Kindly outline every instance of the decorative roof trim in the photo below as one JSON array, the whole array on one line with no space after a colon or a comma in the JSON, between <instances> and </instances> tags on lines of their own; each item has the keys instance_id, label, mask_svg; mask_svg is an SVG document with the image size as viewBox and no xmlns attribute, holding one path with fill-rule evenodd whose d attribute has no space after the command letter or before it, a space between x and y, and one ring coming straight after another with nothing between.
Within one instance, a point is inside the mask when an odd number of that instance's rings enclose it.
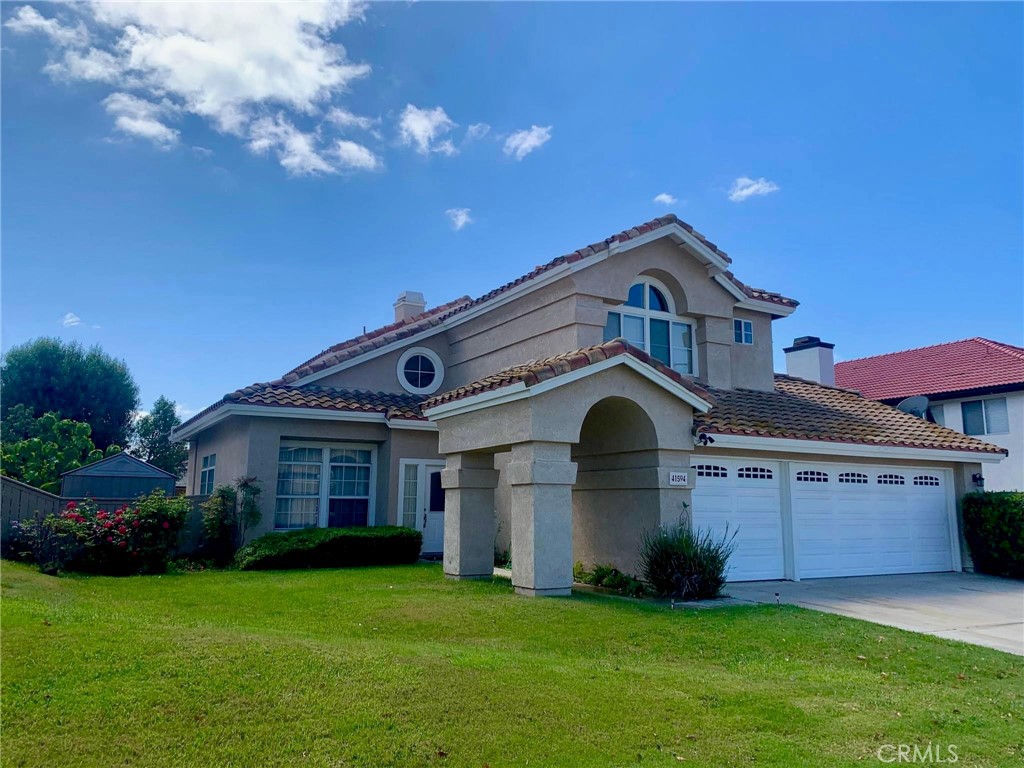
<instances>
[{"instance_id":1,"label":"decorative roof trim","mask_svg":"<svg viewBox=\"0 0 1024 768\"><path fill-rule=\"evenodd\" d=\"M180 442L232 416L243 416L295 418L314 420L380 424L392 429L436 431L438 426L432 422L418 419L388 418L385 414L348 410L229 403L225 403L220 407L207 413L198 419L174 430L171 438L172 442Z\"/></svg>"},{"instance_id":2,"label":"decorative roof trim","mask_svg":"<svg viewBox=\"0 0 1024 768\"><path fill-rule=\"evenodd\" d=\"M875 445L808 438L780 438L734 434L706 429L700 431L714 436L714 448L725 448L807 454L849 456L886 459L904 458L913 460L973 462L995 463L1004 460L1005 454L972 451L887 445Z\"/></svg>"}]
</instances>

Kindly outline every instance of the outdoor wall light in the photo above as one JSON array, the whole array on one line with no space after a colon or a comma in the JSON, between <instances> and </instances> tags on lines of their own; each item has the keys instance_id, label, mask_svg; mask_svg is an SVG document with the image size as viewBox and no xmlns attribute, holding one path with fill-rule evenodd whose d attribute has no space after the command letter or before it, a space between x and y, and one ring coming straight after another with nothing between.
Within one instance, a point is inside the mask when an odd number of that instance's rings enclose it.
<instances>
[{"instance_id":1,"label":"outdoor wall light","mask_svg":"<svg viewBox=\"0 0 1024 768\"><path fill-rule=\"evenodd\" d=\"M972 479L976 486L980 488L984 488L984 478L981 472L977 472L972 474Z\"/></svg>"}]
</instances>

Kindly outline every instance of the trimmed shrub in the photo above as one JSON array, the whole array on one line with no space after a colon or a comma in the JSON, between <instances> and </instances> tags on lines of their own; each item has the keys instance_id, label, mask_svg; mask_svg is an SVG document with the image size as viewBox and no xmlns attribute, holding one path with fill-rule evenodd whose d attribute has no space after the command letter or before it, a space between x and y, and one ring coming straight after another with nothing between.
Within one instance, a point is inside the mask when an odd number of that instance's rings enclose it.
<instances>
[{"instance_id":1,"label":"trimmed shrub","mask_svg":"<svg viewBox=\"0 0 1024 768\"><path fill-rule=\"evenodd\" d=\"M692 529L684 521L672 526L660 527L645 535L640 551L641 569L645 582L657 596L687 601L718 598L725 584L725 574L728 560L734 550L735 531L730 535L728 530L718 539L711 530Z\"/></svg>"},{"instance_id":2,"label":"trimmed shrub","mask_svg":"<svg viewBox=\"0 0 1024 768\"><path fill-rule=\"evenodd\" d=\"M422 544L422 533L411 528L392 526L375 527L329 528L310 528L293 531L269 533L241 548L236 554L235 563L242 570L320 568L337 568L357 566L404 564L417 562Z\"/></svg>"},{"instance_id":3,"label":"trimmed shrub","mask_svg":"<svg viewBox=\"0 0 1024 768\"><path fill-rule=\"evenodd\" d=\"M964 533L975 568L978 572L1024 580L1024 492L978 492L964 496L962 502Z\"/></svg>"}]
</instances>

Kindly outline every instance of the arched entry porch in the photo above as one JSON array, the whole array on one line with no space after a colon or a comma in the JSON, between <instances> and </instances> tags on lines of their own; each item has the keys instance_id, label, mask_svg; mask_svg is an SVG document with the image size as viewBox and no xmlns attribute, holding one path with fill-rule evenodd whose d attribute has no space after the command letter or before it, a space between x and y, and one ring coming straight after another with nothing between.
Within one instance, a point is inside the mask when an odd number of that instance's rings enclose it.
<instances>
[{"instance_id":1,"label":"arched entry porch","mask_svg":"<svg viewBox=\"0 0 1024 768\"><path fill-rule=\"evenodd\" d=\"M704 392L620 340L514 369L428 401L425 413L439 425L439 451L447 456L442 482L446 492L444 570L453 578L477 578L491 575L495 532L494 495L500 477L493 464L496 453L508 452L509 458L501 479L509 485L513 584L518 593L530 595L564 595L570 593L574 557L591 563L610 562L625 570L635 567L636 546L645 529L677 519L689 499L693 479L688 474L693 410L706 411L711 408Z\"/></svg>"}]
</instances>

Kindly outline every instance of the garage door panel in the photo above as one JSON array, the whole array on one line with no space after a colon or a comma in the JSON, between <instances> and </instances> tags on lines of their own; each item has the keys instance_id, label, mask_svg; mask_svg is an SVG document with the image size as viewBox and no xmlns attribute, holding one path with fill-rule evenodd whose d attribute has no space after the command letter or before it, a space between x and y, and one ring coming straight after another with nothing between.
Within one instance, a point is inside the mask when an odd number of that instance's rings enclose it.
<instances>
[{"instance_id":1,"label":"garage door panel","mask_svg":"<svg viewBox=\"0 0 1024 768\"><path fill-rule=\"evenodd\" d=\"M816 464L793 464L792 469L792 504L798 571L801 578L921 572L952 570L952 559L944 476L934 471L879 466L875 467ZM940 484L914 485L914 477L928 478L927 482ZM867 482L837 482L841 478L866 478ZM816 482L800 482L799 477L813 478Z\"/></svg>"},{"instance_id":2,"label":"garage door panel","mask_svg":"<svg viewBox=\"0 0 1024 768\"><path fill-rule=\"evenodd\" d=\"M731 581L780 579L784 577L781 511L777 463L719 459L707 460L697 458L692 462L696 466L705 462L725 470L725 477L703 476L695 469L696 483L693 495L693 522L695 527L712 530L716 537L735 533L735 551L729 562L727 579ZM772 479L743 477L741 470L752 466L771 469Z\"/></svg>"}]
</instances>

